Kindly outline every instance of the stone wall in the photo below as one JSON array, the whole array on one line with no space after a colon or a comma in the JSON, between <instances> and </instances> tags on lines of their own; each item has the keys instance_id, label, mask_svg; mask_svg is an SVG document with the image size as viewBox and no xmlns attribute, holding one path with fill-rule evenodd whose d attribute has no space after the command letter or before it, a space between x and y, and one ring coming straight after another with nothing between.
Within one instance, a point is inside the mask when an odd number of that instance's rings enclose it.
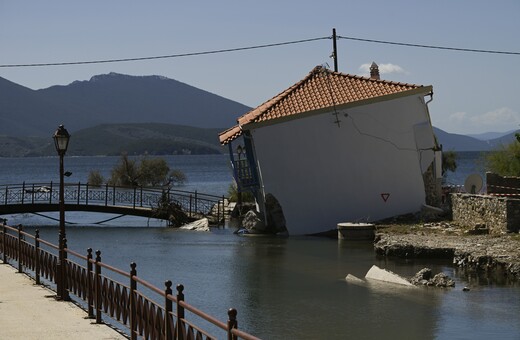
<instances>
[{"instance_id":1,"label":"stone wall","mask_svg":"<svg viewBox=\"0 0 520 340\"><path fill-rule=\"evenodd\" d=\"M457 222L464 226L473 228L477 225L483 225L488 228L490 233L494 234L498 234L506 232L519 232L520 226L520 199L505 197L501 197L485 195L462 194L459 193L455 194L451 194L453 221Z\"/></svg>"}]
</instances>

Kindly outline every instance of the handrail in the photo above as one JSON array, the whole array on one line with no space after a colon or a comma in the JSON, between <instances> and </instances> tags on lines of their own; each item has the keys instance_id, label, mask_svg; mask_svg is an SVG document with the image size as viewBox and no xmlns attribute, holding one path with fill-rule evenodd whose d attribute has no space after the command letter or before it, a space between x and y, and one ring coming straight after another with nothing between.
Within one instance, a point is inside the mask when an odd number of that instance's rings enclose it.
<instances>
[{"instance_id":1,"label":"handrail","mask_svg":"<svg viewBox=\"0 0 520 340\"><path fill-rule=\"evenodd\" d=\"M136 339L139 334L148 339L164 338L169 339L199 338L214 339L207 332L188 321L185 316L185 310L226 332L228 339L258 340L254 336L238 329L236 318L237 313L235 309L229 309L227 324L184 301L183 286L177 285L177 295L172 294L171 281L165 282L165 289L161 289L137 276L135 263L131 263L131 271L127 272L101 262L101 253L98 249L94 258L90 247L86 256L69 249L64 249L68 253L87 263L86 268L66 257L65 270L65 288L68 292L87 303L88 318L95 318L97 323L101 323L103 313L122 325L128 327L132 339ZM3 224L0 229L0 251L6 264L10 258L18 263L19 273L24 269L34 274L36 283L40 285L40 274L53 284L58 280L56 269L57 256L39 247L40 242L54 249L58 247L40 238L38 229L34 236L24 231L21 225L16 228ZM102 268L130 279L130 285L122 284L114 279L102 274ZM162 297L165 305L163 306L147 297L142 290L139 290L137 284ZM172 307L172 302L177 305L176 313ZM33 239L34 245L28 241Z\"/></svg>"},{"instance_id":2,"label":"handrail","mask_svg":"<svg viewBox=\"0 0 520 340\"><path fill-rule=\"evenodd\" d=\"M224 208L225 196L220 196L202 193L162 187L132 187L101 185L97 187L79 182L77 183L64 183L64 203L71 209L82 206L97 207L92 210L99 211L108 209L98 207L110 207L119 210L123 208L139 215L153 213L154 209L158 211L163 202L173 203L184 211L189 217L206 216L216 217L217 224L224 220ZM25 183L19 184L8 184L0 185L0 207L11 207L17 211L24 211L28 209L23 206L46 205L46 208L59 207L59 187L50 183ZM169 214L164 214L156 217L168 219Z\"/></svg>"}]
</instances>

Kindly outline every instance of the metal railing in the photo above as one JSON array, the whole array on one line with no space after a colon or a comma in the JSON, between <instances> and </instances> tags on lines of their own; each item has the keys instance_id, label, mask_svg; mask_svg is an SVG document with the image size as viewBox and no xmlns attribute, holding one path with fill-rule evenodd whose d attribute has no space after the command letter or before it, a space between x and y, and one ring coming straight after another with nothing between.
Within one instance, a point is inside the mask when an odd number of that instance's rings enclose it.
<instances>
[{"instance_id":1,"label":"metal railing","mask_svg":"<svg viewBox=\"0 0 520 340\"><path fill-rule=\"evenodd\" d=\"M95 256L89 247L86 256L65 248L67 254L74 256L77 262L67 258L65 265L65 288L83 303L89 318L95 319L95 323L102 323L105 316L127 328L131 339L141 338L146 339L219 339L186 317L187 311L194 318L223 332L228 340L237 339L256 340L257 338L238 329L237 314L236 309L228 309L228 322L223 322L207 314L185 302L183 285L178 284L174 295L171 281L165 281L165 289L160 289L137 276L136 263L131 263L129 273L101 262L101 251L96 251ZM22 225L15 228L2 224L1 231L0 250L3 262L16 261L19 272L28 271L33 277L37 284L41 284L43 279L52 284L57 284L57 246L40 238L38 229L34 236L22 230ZM158 303L145 294L145 290L155 293L162 299L162 303ZM116 281L113 276L124 278L128 284ZM144 288L139 290L138 285ZM105 270L109 275L105 275Z\"/></svg>"},{"instance_id":2,"label":"metal railing","mask_svg":"<svg viewBox=\"0 0 520 340\"><path fill-rule=\"evenodd\" d=\"M224 205L225 197L194 192L164 188L122 187L108 185L96 186L77 182L79 183L64 183L64 196L65 204L81 206L129 207L135 209L153 209L158 207L162 200L166 198L168 202L177 204L189 217L212 216L221 221L224 217ZM59 186L55 183L27 183L17 184L0 185L0 205L8 206L12 205L59 204Z\"/></svg>"}]
</instances>

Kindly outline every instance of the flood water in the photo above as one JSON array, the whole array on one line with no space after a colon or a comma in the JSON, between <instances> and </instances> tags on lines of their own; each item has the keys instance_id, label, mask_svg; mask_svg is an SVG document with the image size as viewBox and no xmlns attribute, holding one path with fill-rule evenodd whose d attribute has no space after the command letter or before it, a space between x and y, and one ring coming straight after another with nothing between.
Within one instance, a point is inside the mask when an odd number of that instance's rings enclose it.
<instances>
[{"instance_id":1,"label":"flood water","mask_svg":"<svg viewBox=\"0 0 520 340\"><path fill-rule=\"evenodd\" d=\"M517 319L520 308L520 285L500 278L490 278L468 275L444 261L426 261L377 258L370 242L348 242L316 237L247 237L234 235L232 227L216 229L209 233L190 232L165 228L157 221L129 218L110 225L94 226L88 222L107 218L98 214L76 213L67 212L67 220L76 224L67 224L68 248L83 253L89 248L102 251L102 261L127 271L131 262L137 263L137 275L161 288L167 280L185 285L185 301L221 320L226 321L228 308L233 307L238 310L239 328L264 339L381 339L520 339L520 324ZM349 283L344 279L348 273L362 278L374 263L408 278L426 266L437 272L444 272L455 280L456 288L446 289L423 288L409 289L394 286L371 284L361 285ZM231 179L225 156L191 156L185 164L178 157L172 160L178 168L193 169L193 173L186 171L190 186L202 192L205 187L220 195L225 194ZM23 223L29 231L39 228L43 238L57 243L57 223L39 216L25 215L8 216L8 224ZM88 172L88 166L109 169L113 164L105 164L106 158L85 157L65 160L77 177ZM57 159L39 159L45 166L33 168L49 168L35 180L50 181L57 168ZM20 182L20 177L11 173L4 173L7 182ZM464 286L471 288L468 292L461 291ZM36 173L27 170L27 176Z\"/></svg>"}]
</instances>

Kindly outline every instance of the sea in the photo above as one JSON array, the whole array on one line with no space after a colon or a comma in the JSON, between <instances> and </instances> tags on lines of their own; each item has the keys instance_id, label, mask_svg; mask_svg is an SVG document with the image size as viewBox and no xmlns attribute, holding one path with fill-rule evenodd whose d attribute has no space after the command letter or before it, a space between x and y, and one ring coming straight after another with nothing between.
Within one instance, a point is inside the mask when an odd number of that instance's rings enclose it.
<instances>
[{"instance_id":1,"label":"sea","mask_svg":"<svg viewBox=\"0 0 520 340\"><path fill-rule=\"evenodd\" d=\"M251 237L234 235L236 227L231 224L205 232L184 231L168 228L163 221L134 217L124 217L98 224L110 218L106 214L66 211L68 247L74 251L86 254L86 249L100 250L103 262L127 271L135 261L139 277L162 288L168 279L175 285L183 283L186 302L223 321L227 320L228 308L237 308L239 329L265 339L520 339L520 284L506 279L463 271L444 260L410 260L377 257L370 242L357 242L315 237ZM180 189L225 196L233 179L227 155L180 155L164 157L172 169L179 169L187 175L187 181ZM407 289L386 285L357 285L344 280L348 273L362 278L373 264L409 278L425 266L448 275L457 283L453 289L425 288ZM0 158L0 184L11 184L58 181L58 157L43 158ZM107 178L120 157L65 157L65 170L73 173L66 182L86 182L90 171L96 170ZM58 233L57 213L21 214L3 216L10 225L21 224L30 232L38 227L42 238L57 243ZM446 184L463 187L466 177L474 172L484 176L485 170L480 153L460 153L457 162L457 170L446 177ZM226 337L214 331L219 338Z\"/></svg>"}]
</instances>

